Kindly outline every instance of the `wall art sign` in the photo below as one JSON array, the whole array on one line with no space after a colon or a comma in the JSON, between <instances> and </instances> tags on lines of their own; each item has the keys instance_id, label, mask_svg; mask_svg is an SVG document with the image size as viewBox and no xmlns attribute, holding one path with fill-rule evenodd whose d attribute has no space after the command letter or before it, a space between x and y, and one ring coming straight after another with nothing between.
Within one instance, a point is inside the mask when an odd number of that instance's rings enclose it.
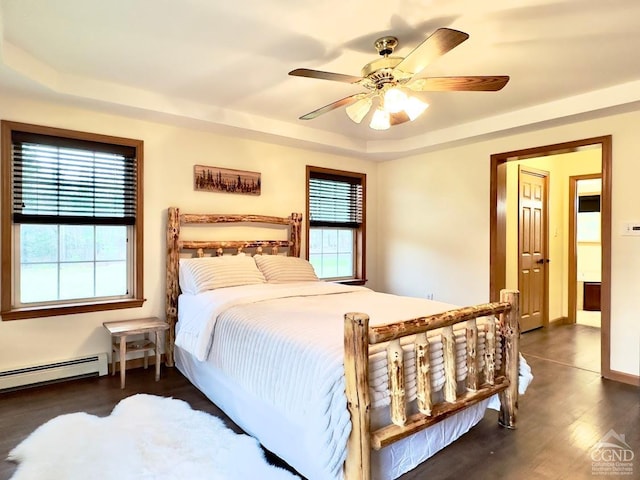
<instances>
[{"instance_id":1,"label":"wall art sign","mask_svg":"<svg viewBox=\"0 0 640 480\"><path fill-rule=\"evenodd\" d=\"M261 174L257 172L246 171L199 165L194 165L194 190L199 191L233 193L251 195L260 195L261 191Z\"/></svg>"}]
</instances>

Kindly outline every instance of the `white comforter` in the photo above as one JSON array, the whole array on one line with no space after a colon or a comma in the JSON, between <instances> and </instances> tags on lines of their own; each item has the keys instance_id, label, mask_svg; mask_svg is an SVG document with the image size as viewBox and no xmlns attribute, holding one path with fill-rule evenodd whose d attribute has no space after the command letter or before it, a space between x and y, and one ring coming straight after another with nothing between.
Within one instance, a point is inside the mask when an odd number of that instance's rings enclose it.
<instances>
[{"instance_id":1,"label":"white comforter","mask_svg":"<svg viewBox=\"0 0 640 480\"><path fill-rule=\"evenodd\" d=\"M343 319L346 312L363 312L369 314L372 326L432 314L455 308L450 305L418 298L402 297L374 292L364 287L351 287L323 282L306 282L297 284L262 284L213 290L194 296L181 296L176 344L203 361L207 359L252 394L271 403L309 431L308 439L322 440L322 447L308 445L317 452L319 470L325 471L327 479L340 478L350 426L344 391L343 356ZM370 366L373 408L388 403L385 353L372 355ZM434 391L442 387L441 345L438 337L430 337ZM457 335L458 355L464 357L464 334ZM414 383L406 383L409 400L415 397ZM413 367L412 355L407 354L407 371ZM458 380L466 376L466 368L459 367Z\"/></svg>"}]
</instances>

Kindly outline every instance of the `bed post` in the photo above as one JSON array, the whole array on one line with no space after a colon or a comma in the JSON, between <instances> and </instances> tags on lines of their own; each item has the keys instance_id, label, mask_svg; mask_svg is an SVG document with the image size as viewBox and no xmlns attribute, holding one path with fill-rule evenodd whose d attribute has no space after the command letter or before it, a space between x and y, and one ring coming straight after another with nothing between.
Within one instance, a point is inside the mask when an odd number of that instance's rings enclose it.
<instances>
[{"instance_id":1,"label":"bed post","mask_svg":"<svg viewBox=\"0 0 640 480\"><path fill-rule=\"evenodd\" d=\"M178 282L179 242L180 224L179 213L179 209L174 207L169 207L168 211L166 239L167 244L166 263L166 320L169 325L169 329L165 337L165 346L166 364L169 368L174 366L174 355L175 327L177 319L177 304L179 289Z\"/></svg>"},{"instance_id":2,"label":"bed post","mask_svg":"<svg viewBox=\"0 0 640 480\"><path fill-rule=\"evenodd\" d=\"M301 231L302 213L292 213L289 218L290 222L290 236L291 244L289 254L289 256L300 257L301 249Z\"/></svg>"},{"instance_id":3,"label":"bed post","mask_svg":"<svg viewBox=\"0 0 640 480\"><path fill-rule=\"evenodd\" d=\"M370 462L371 448L370 425L370 399L368 383L369 358L369 350L368 331L369 317L361 313L346 313L345 317L344 334L344 359L347 405L351 418L352 427L347 446L347 455L344 468L344 480L370 480Z\"/></svg>"},{"instance_id":4,"label":"bed post","mask_svg":"<svg viewBox=\"0 0 640 480\"><path fill-rule=\"evenodd\" d=\"M503 315L502 330L502 335L504 344L503 349L503 359L506 377L509 381L509 385L507 389L500 392L499 395L501 406L499 416L499 425L511 429L516 429L516 417L518 406L519 355L519 338L520 332L519 319L520 315L519 310L519 292L515 290L503 290L500 292L501 302L508 302L511 308Z\"/></svg>"}]
</instances>

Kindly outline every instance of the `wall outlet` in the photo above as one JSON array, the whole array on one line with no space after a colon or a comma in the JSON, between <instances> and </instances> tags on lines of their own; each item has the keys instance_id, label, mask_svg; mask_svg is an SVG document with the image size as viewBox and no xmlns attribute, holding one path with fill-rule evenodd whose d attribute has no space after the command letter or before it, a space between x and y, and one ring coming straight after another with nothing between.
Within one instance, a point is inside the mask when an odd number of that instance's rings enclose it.
<instances>
[{"instance_id":1,"label":"wall outlet","mask_svg":"<svg viewBox=\"0 0 640 480\"><path fill-rule=\"evenodd\" d=\"M428 293L427 292L426 297L429 300L433 300L434 298L434 294L432 293Z\"/></svg>"}]
</instances>

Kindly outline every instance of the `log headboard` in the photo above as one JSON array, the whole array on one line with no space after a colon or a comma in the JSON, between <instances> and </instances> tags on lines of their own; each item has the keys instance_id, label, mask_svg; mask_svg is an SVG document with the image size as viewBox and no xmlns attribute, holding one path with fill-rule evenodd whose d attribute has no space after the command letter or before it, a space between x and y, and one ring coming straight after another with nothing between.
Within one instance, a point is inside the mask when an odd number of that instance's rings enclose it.
<instances>
[{"instance_id":1,"label":"log headboard","mask_svg":"<svg viewBox=\"0 0 640 480\"><path fill-rule=\"evenodd\" d=\"M282 250L286 250L289 256L300 256L301 248L301 235L302 213L293 213L288 217L280 217L257 215L192 214L188 213L181 213L177 207L169 207L168 212L166 236L167 253L166 258L166 320L170 327L165 342L166 362L168 366L173 366L174 361L173 357L179 289L179 259L182 252L191 251L194 256L203 257L206 251L217 257L227 251L232 250L237 253L241 252L246 249L253 249L259 254L264 253L277 254ZM288 229L289 233L289 240L238 240L230 241L208 240L186 240L181 237L181 226L191 225L224 224L228 223L273 225Z\"/></svg>"}]
</instances>

